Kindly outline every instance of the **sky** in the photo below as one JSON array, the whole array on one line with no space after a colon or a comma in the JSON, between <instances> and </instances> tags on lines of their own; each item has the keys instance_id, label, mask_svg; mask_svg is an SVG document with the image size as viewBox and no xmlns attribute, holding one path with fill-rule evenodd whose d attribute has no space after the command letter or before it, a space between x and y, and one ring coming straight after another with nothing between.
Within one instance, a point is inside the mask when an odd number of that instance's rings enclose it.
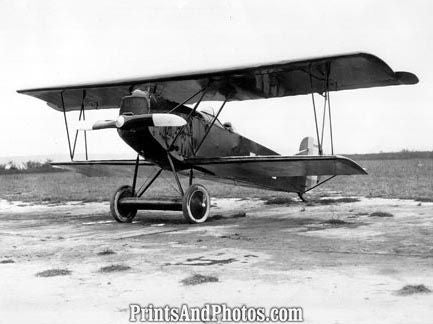
<instances>
[{"instance_id":1,"label":"sky","mask_svg":"<svg viewBox=\"0 0 433 324\"><path fill-rule=\"evenodd\" d=\"M417 150L433 150L431 125L433 120L433 62L430 57L433 52L433 1L412 0L370 1L333 0L321 1L239 1L210 0L124 1L52 1L0 0L0 96L1 100L0 157L37 155L41 156L68 155L67 143L62 114L48 107L43 101L16 93L17 89L113 80L150 75L306 58L362 51L379 56L395 71L408 71L416 74L420 80L418 85L331 92L335 153L368 153L384 151ZM284 98L228 103L220 117L223 122L230 121L239 133L275 150L282 154L295 154L303 136L313 136L315 132L311 96L297 96ZM121 154L127 157L133 156L132 151L112 129L88 134L90 157L100 154ZM87 119L94 120L117 117L117 110L86 114ZM218 107L218 103L207 103L202 106ZM325 151L329 152L329 141L325 141Z\"/></svg>"}]
</instances>

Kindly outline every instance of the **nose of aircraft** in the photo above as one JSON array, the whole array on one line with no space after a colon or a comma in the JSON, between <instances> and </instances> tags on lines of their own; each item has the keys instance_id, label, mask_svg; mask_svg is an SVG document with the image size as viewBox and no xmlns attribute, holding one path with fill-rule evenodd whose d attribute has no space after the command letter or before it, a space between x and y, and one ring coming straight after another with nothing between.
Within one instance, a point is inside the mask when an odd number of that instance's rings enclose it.
<instances>
[{"instance_id":1,"label":"nose of aircraft","mask_svg":"<svg viewBox=\"0 0 433 324\"><path fill-rule=\"evenodd\" d=\"M149 114L150 110L148 99L148 94L144 91L138 90L134 90L131 95L122 97L120 105L119 115L136 115Z\"/></svg>"}]
</instances>

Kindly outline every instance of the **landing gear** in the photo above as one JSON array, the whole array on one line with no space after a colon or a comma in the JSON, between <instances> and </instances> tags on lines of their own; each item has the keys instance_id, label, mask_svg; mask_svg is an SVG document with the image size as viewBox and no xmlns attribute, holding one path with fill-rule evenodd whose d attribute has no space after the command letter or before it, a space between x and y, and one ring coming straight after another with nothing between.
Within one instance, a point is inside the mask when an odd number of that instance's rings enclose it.
<instances>
[{"instance_id":1,"label":"landing gear","mask_svg":"<svg viewBox=\"0 0 433 324\"><path fill-rule=\"evenodd\" d=\"M193 184L188 188L183 197L182 206L183 215L189 223L193 224L202 223L206 221L209 215L210 209L210 196L207 190L203 185L197 184Z\"/></svg>"},{"instance_id":2,"label":"landing gear","mask_svg":"<svg viewBox=\"0 0 433 324\"><path fill-rule=\"evenodd\" d=\"M184 192L179 178L173 162L169 154L168 156L169 164L175 178L182 201L175 201L145 200L141 198L144 193L158 177L162 173L162 168L156 171L152 177L137 190L136 191L137 178L139 162L139 158L137 157L133 181L132 186L125 185L116 190L111 200L110 205L111 214L116 221L122 223L130 223L134 218L138 210L163 210L182 211L185 218L190 224L198 224L206 221L210 213L210 196L207 190L203 185L197 184L192 184L193 178L193 173L190 169L189 182L189 188Z\"/></svg>"},{"instance_id":3,"label":"landing gear","mask_svg":"<svg viewBox=\"0 0 433 324\"><path fill-rule=\"evenodd\" d=\"M130 206L122 205L124 204L119 204L119 201L124 198L128 198L134 196L133 190L131 186L126 185L122 186L116 190L110 202L110 208L111 214L116 221L122 223L131 223L137 213L137 209Z\"/></svg>"}]
</instances>

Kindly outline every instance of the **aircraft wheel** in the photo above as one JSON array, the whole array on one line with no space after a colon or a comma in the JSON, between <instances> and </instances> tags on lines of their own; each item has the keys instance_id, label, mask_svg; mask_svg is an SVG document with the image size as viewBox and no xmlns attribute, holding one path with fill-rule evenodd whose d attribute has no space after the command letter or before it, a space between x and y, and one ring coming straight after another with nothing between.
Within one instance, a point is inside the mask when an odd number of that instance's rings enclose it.
<instances>
[{"instance_id":1,"label":"aircraft wheel","mask_svg":"<svg viewBox=\"0 0 433 324\"><path fill-rule=\"evenodd\" d=\"M128 223L132 222L133 218L136 216L137 210L133 208L129 208L126 206L119 206L119 199L126 197L132 197L133 195L132 186L126 185L118 188L115 192L110 202L110 208L111 214L116 221L122 223Z\"/></svg>"},{"instance_id":2,"label":"aircraft wheel","mask_svg":"<svg viewBox=\"0 0 433 324\"><path fill-rule=\"evenodd\" d=\"M185 193L183 198L182 205L183 214L187 221L192 224L202 223L206 221L209 215L210 211L210 196L207 190L203 185L198 184L194 184L189 187Z\"/></svg>"}]
</instances>

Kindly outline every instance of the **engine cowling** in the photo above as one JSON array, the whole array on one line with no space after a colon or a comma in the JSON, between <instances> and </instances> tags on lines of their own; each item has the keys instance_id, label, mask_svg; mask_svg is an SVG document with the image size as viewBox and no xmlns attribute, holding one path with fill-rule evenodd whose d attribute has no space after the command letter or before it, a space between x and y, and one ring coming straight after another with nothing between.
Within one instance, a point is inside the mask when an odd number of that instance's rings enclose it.
<instances>
[{"instance_id":1,"label":"engine cowling","mask_svg":"<svg viewBox=\"0 0 433 324\"><path fill-rule=\"evenodd\" d=\"M119 115L138 115L149 114L150 110L148 99L146 92L139 90L134 90L131 95L123 97L121 100L120 106Z\"/></svg>"}]
</instances>

